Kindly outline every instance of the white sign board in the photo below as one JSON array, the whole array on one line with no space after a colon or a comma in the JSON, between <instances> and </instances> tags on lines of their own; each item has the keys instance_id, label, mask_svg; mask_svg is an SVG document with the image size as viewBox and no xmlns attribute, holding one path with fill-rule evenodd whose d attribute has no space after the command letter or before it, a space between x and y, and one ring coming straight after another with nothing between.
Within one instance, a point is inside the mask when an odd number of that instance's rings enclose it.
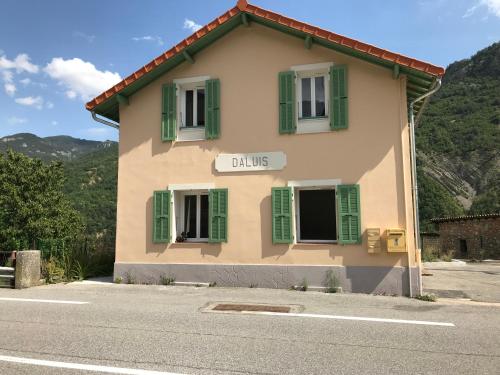
<instances>
[{"instance_id":1,"label":"white sign board","mask_svg":"<svg viewBox=\"0 0 500 375\"><path fill-rule=\"evenodd\" d=\"M215 159L215 169L220 172L258 171L269 170L282 170L286 165L286 155L282 152L264 152L260 153L232 154L219 154Z\"/></svg>"}]
</instances>

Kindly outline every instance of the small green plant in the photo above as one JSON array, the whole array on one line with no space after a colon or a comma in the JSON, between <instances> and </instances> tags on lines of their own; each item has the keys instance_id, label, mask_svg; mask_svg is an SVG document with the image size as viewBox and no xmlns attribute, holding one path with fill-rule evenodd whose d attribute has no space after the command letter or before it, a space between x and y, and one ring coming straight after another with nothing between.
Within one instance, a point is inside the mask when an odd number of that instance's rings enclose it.
<instances>
[{"instance_id":1,"label":"small green plant","mask_svg":"<svg viewBox=\"0 0 500 375\"><path fill-rule=\"evenodd\" d=\"M129 272L126 272L124 277L126 284L136 284L137 282L137 281L134 275Z\"/></svg>"},{"instance_id":2,"label":"small green plant","mask_svg":"<svg viewBox=\"0 0 500 375\"><path fill-rule=\"evenodd\" d=\"M333 270L328 270L327 272L326 270L325 288L325 292L328 293L338 293L339 281Z\"/></svg>"},{"instance_id":3,"label":"small green plant","mask_svg":"<svg viewBox=\"0 0 500 375\"><path fill-rule=\"evenodd\" d=\"M173 284L175 281L176 280L175 277L171 276L168 276L164 274L160 276L160 283L167 286Z\"/></svg>"},{"instance_id":4,"label":"small green plant","mask_svg":"<svg viewBox=\"0 0 500 375\"><path fill-rule=\"evenodd\" d=\"M45 278L46 282L51 284L54 283L62 282L66 280L65 275L65 270L61 264L59 263L57 259L51 257L47 260L42 262L42 274Z\"/></svg>"},{"instance_id":5,"label":"small green plant","mask_svg":"<svg viewBox=\"0 0 500 375\"><path fill-rule=\"evenodd\" d=\"M119 276L114 279L114 283L119 284L121 284L123 282L123 278Z\"/></svg>"},{"instance_id":6,"label":"small green plant","mask_svg":"<svg viewBox=\"0 0 500 375\"><path fill-rule=\"evenodd\" d=\"M89 268L89 264L85 262L75 261L71 273L71 279L75 280L83 280L89 277L90 275Z\"/></svg>"},{"instance_id":7,"label":"small green plant","mask_svg":"<svg viewBox=\"0 0 500 375\"><path fill-rule=\"evenodd\" d=\"M308 289L308 282L306 278L303 278L302 282L300 286L299 290L303 291L307 291Z\"/></svg>"},{"instance_id":8,"label":"small green plant","mask_svg":"<svg viewBox=\"0 0 500 375\"><path fill-rule=\"evenodd\" d=\"M433 262L439 260L435 253L429 252L423 252L422 257L422 261L425 262Z\"/></svg>"},{"instance_id":9,"label":"small green plant","mask_svg":"<svg viewBox=\"0 0 500 375\"><path fill-rule=\"evenodd\" d=\"M437 299L436 295L432 294L423 294L421 295L417 295L415 298L422 301L432 302L436 302Z\"/></svg>"},{"instance_id":10,"label":"small green plant","mask_svg":"<svg viewBox=\"0 0 500 375\"><path fill-rule=\"evenodd\" d=\"M440 257L441 261L447 262L451 262L452 260L453 255L451 251L450 251L446 252L447 253L441 255Z\"/></svg>"},{"instance_id":11,"label":"small green plant","mask_svg":"<svg viewBox=\"0 0 500 375\"><path fill-rule=\"evenodd\" d=\"M216 285L216 282L210 282L209 285L209 287L216 287L217 283Z\"/></svg>"}]
</instances>

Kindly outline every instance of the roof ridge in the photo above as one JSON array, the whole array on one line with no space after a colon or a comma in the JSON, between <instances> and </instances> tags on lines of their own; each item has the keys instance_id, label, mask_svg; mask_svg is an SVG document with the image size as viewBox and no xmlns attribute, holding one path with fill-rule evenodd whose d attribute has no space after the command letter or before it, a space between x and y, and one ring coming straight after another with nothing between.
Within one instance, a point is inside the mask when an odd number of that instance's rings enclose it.
<instances>
[{"instance_id":1,"label":"roof ridge","mask_svg":"<svg viewBox=\"0 0 500 375\"><path fill-rule=\"evenodd\" d=\"M256 17L282 25L327 41L373 57L425 73L431 76L440 77L445 73L444 68L372 45L306 23L248 3L247 0L238 0L236 5L163 53L110 88L86 103L86 109L91 110L107 100L162 64L166 61L183 52L186 48L205 36L215 29L228 21L238 14L243 13L250 14Z\"/></svg>"}]
</instances>

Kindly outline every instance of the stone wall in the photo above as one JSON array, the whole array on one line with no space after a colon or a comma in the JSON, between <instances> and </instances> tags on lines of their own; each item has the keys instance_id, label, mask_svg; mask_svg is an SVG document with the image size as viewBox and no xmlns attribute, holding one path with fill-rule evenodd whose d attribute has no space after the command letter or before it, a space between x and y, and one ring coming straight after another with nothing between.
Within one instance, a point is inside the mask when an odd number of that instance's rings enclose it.
<instances>
[{"instance_id":1,"label":"stone wall","mask_svg":"<svg viewBox=\"0 0 500 375\"><path fill-rule=\"evenodd\" d=\"M454 258L485 259L500 259L500 217L494 217L492 218L478 218L458 220L443 221L438 223L440 236L441 248L441 254L451 253Z\"/></svg>"}]
</instances>

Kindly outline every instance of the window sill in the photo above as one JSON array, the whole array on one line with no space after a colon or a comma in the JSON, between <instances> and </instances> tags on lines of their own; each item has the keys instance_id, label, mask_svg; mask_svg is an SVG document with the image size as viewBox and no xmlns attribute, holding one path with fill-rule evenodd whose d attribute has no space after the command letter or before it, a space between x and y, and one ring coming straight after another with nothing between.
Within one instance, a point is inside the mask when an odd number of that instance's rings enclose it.
<instances>
[{"instance_id":1,"label":"window sill","mask_svg":"<svg viewBox=\"0 0 500 375\"><path fill-rule=\"evenodd\" d=\"M177 138L178 141L194 141L205 140L205 127L199 126L195 127L183 127L179 128L179 132Z\"/></svg>"},{"instance_id":2,"label":"window sill","mask_svg":"<svg viewBox=\"0 0 500 375\"><path fill-rule=\"evenodd\" d=\"M187 240L179 242L180 241L176 241L175 244L200 244L204 243L209 244L208 239L195 240L191 239L192 240Z\"/></svg>"},{"instance_id":3,"label":"window sill","mask_svg":"<svg viewBox=\"0 0 500 375\"><path fill-rule=\"evenodd\" d=\"M298 120L297 125L297 133L302 134L309 133L330 132L330 123L328 117L318 117L314 118L303 118Z\"/></svg>"},{"instance_id":4,"label":"window sill","mask_svg":"<svg viewBox=\"0 0 500 375\"><path fill-rule=\"evenodd\" d=\"M317 245L326 244L324 245L333 244L337 244L338 242L339 241L331 240L333 241L323 240L306 240L302 241L298 241L294 244L301 245Z\"/></svg>"},{"instance_id":5,"label":"window sill","mask_svg":"<svg viewBox=\"0 0 500 375\"><path fill-rule=\"evenodd\" d=\"M316 117L301 117L297 120L302 121L314 120L318 121L323 120L323 121L328 120L328 117L326 116L318 116Z\"/></svg>"}]
</instances>

